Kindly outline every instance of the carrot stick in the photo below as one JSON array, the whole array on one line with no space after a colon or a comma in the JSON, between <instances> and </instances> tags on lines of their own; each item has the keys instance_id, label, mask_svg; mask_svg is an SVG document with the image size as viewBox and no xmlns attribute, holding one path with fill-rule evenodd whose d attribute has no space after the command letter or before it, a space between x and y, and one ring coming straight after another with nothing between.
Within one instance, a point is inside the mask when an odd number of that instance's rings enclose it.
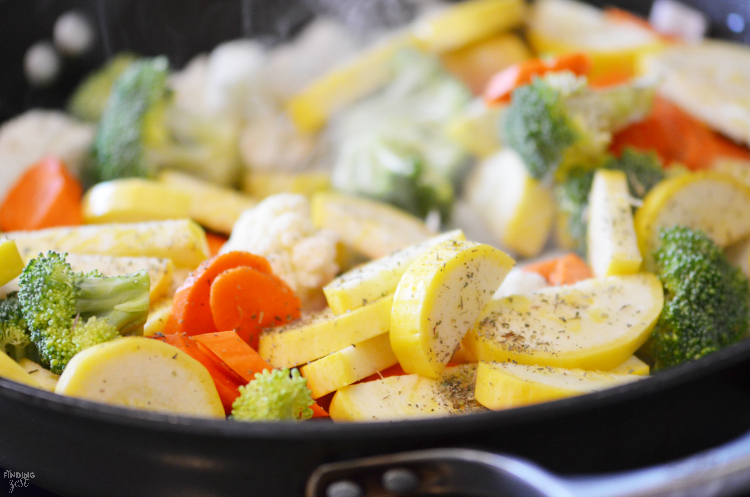
<instances>
[{"instance_id":1,"label":"carrot stick","mask_svg":"<svg viewBox=\"0 0 750 497\"><path fill-rule=\"evenodd\" d=\"M176 334L156 335L151 337L174 346L186 353L206 367L214 382L225 410L226 414L230 414L234 400L239 396L238 387L246 383L240 376L220 361L210 356L200 349L199 344L194 341L189 337L182 333L174 333Z\"/></svg>"},{"instance_id":2,"label":"carrot stick","mask_svg":"<svg viewBox=\"0 0 750 497\"><path fill-rule=\"evenodd\" d=\"M249 346L247 342L240 338L235 331L222 331L224 332L210 333L198 335L191 337L199 343L209 349L213 353L230 368L247 382L251 381L255 379L255 374L267 370L273 370L272 366L260 356L256 350Z\"/></svg>"},{"instance_id":3,"label":"carrot stick","mask_svg":"<svg viewBox=\"0 0 750 497\"><path fill-rule=\"evenodd\" d=\"M523 266L525 271L535 272L547 279L548 283L555 286L574 284L579 281L592 278L593 274L586 262L574 253L570 253L563 256L558 257Z\"/></svg>"},{"instance_id":4,"label":"carrot stick","mask_svg":"<svg viewBox=\"0 0 750 497\"><path fill-rule=\"evenodd\" d=\"M540 275L545 278L549 283L549 277L555 268L558 262L559 258L556 257L525 265L522 268L523 271L532 272L536 273Z\"/></svg>"},{"instance_id":5,"label":"carrot stick","mask_svg":"<svg viewBox=\"0 0 750 497\"><path fill-rule=\"evenodd\" d=\"M548 277L549 284L556 286L565 285L570 285L583 280L588 279L593 277L593 273L585 261L575 254L570 253L559 258L555 267Z\"/></svg>"},{"instance_id":6,"label":"carrot stick","mask_svg":"<svg viewBox=\"0 0 750 497\"><path fill-rule=\"evenodd\" d=\"M227 237L211 232L206 231L206 236L209 248L209 253L212 258L218 255L220 250L227 240Z\"/></svg>"},{"instance_id":7,"label":"carrot stick","mask_svg":"<svg viewBox=\"0 0 750 497\"><path fill-rule=\"evenodd\" d=\"M272 366L260 356L256 350L251 347L234 331L224 331L226 332L211 333L193 336L191 338L207 349L237 374L247 383L255 379L255 374L267 370L273 370ZM328 417L328 412L316 403L311 406L313 413L313 417Z\"/></svg>"},{"instance_id":8,"label":"carrot stick","mask_svg":"<svg viewBox=\"0 0 750 497\"><path fill-rule=\"evenodd\" d=\"M81 225L83 221L81 203L82 187L79 181L70 173L65 165L59 158L47 157L29 168L17 181L9 191L0 206L0 227L3 231L30 230L59 226Z\"/></svg>"},{"instance_id":9,"label":"carrot stick","mask_svg":"<svg viewBox=\"0 0 750 497\"><path fill-rule=\"evenodd\" d=\"M326 409L325 409L316 402L315 402L310 406L311 410L312 408L313 414L312 418L319 418L330 417Z\"/></svg>"},{"instance_id":10,"label":"carrot stick","mask_svg":"<svg viewBox=\"0 0 750 497\"><path fill-rule=\"evenodd\" d=\"M212 283L210 289L210 307L216 329L233 330L254 349L258 348L259 334L263 328L282 325L298 319L300 315L300 300L285 282L271 273L262 272L250 267L238 267L222 272Z\"/></svg>"},{"instance_id":11,"label":"carrot stick","mask_svg":"<svg viewBox=\"0 0 750 497\"><path fill-rule=\"evenodd\" d=\"M550 59L534 59L518 63L499 72L492 77L487 85L483 97L488 106L510 101L512 91L521 86L531 83L534 77L543 75L552 72L567 70L579 75L586 75L591 71L592 63L590 56L584 53L572 53L563 55Z\"/></svg>"},{"instance_id":12,"label":"carrot stick","mask_svg":"<svg viewBox=\"0 0 750 497\"><path fill-rule=\"evenodd\" d=\"M651 114L644 120L630 126L615 134L609 151L619 156L624 148L631 147L644 151L654 150L666 165L675 162L681 163L693 171L709 168L718 157L727 157L745 159L750 158L750 150L735 144L711 130L706 124L688 114L677 106L664 98L656 96Z\"/></svg>"},{"instance_id":13,"label":"carrot stick","mask_svg":"<svg viewBox=\"0 0 750 497\"><path fill-rule=\"evenodd\" d=\"M210 296L211 285L216 278L226 270L242 266L250 267L262 273L271 273L271 266L265 258L248 252L234 251L216 256L203 262L178 289L174 297L171 314L166 324L164 333L184 332L191 336L199 334L219 331L214 324L214 320L211 313Z\"/></svg>"}]
</instances>

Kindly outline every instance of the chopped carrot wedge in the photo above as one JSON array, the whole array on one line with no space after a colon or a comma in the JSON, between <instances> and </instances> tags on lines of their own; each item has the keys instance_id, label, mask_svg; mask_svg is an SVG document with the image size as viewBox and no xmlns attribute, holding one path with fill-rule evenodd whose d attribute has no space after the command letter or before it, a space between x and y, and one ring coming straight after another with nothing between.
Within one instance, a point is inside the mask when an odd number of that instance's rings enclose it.
<instances>
[{"instance_id":1,"label":"chopped carrot wedge","mask_svg":"<svg viewBox=\"0 0 750 497\"><path fill-rule=\"evenodd\" d=\"M256 350L251 347L234 331L222 331L224 332L202 334L194 336L193 339L210 350L222 361L247 382L251 381L255 379L255 374L267 370L273 370L272 366L260 356Z\"/></svg>"},{"instance_id":2,"label":"chopped carrot wedge","mask_svg":"<svg viewBox=\"0 0 750 497\"><path fill-rule=\"evenodd\" d=\"M256 374L266 370L273 370L272 366L260 356L256 350L250 347L234 330L193 336L192 339L207 349L219 360L230 368L246 382L254 380ZM313 417L328 417L327 411L316 403L311 406L313 413Z\"/></svg>"},{"instance_id":3,"label":"chopped carrot wedge","mask_svg":"<svg viewBox=\"0 0 750 497\"><path fill-rule=\"evenodd\" d=\"M194 340L182 333L174 333L176 334L158 335L151 337L174 346L186 353L198 361L206 368L213 379L226 413L230 415L234 401L239 395L238 387L247 383L226 365L207 354L199 346Z\"/></svg>"},{"instance_id":4,"label":"chopped carrot wedge","mask_svg":"<svg viewBox=\"0 0 750 497\"><path fill-rule=\"evenodd\" d=\"M714 132L704 123L693 117L665 98L656 96L651 114L644 120L630 126L615 134L609 151L619 156L624 148L631 147L644 151L654 150L666 165L675 162L683 164L691 170L699 170L709 168L718 157L726 157L750 160L750 150L734 143Z\"/></svg>"},{"instance_id":5,"label":"chopped carrot wedge","mask_svg":"<svg viewBox=\"0 0 750 497\"><path fill-rule=\"evenodd\" d=\"M592 278L593 274L586 262L574 253L570 253L563 256L528 265L524 267L525 271L535 272L546 278L548 282L552 286L569 285L587 279Z\"/></svg>"},{"instance_id":6,"label":"chopped carrot wedge","mask_svg":"<svg viewBox=\"0 0 750 497\"><path fill-rule=\"evenodd\" d=\"M211 232L206 232L206 237L208 244L210 257L214 257L218 255L220 250L227 240L227 237Z\"/></svg>"},{"instance_id":7,"label":"chopped carrot wedge","mask_svg":"<svg viewBox=\"0 0 750 497\"><path fill-rule=\"evenodd\" d=\"M17 181L7 194L0 207L0 227L3 231L32 230L51 227L80 225L83 221L81 200L83 191L81 184L68 170L66 166L59 158L47 157L29 168Z\"/></svg>"},{"instance_id":8,"label":"chopped carrot wedge","mask_svg":"<svg viewBox=\"0 0 750 497\"><path fill-rule=\"evenodd\" d=\"M549 282L549 278L554 269L558 262L559 258L550 258L541 261L525 265L522 268L524 271L536 273L542 276Z\"/></svg>"},{"instance_id":9,"label":"chopped carrot wedge","mask_svg":"<svg viewBox=\"0 0 750 497\"><path fill-rule=\"evenodd\" d=\"M510 101L512 91L521 86L531 83L534 77L544 75L548 73L567 70L579 75L586 75L590 73L592 66L591 56L581 52L561 55L550 59L539 58L518 63L503 70L494 75L486 87L483 98L488 105L497 104Z\"/></svg>"},{"instance_id":10,"label":"chopped carrot wedge","mask_svg":"<svg viewBox=\"0 0 750 497\"><path fill-rule=\"evenodd\" d=\"M548 280L550 284L555 286L566 285L570 285L583 280L588 279L593 277L593 273L585 261L575 254L571 253L560 258L552 272L550 274Z\"/></svg>"},{"instance_id":11,"label":"chopped carrot wedge","mask_svg":"<svg viewBox=\"0 0 750 497\"><path fill-rule=\"evenodd\" d=\"M214 320L211 312L210 297L211 285L220 274L227 270L242 266L251 268L263 273L271 273L271 266L265 258L248 252L232 251L214 257L205 261L194 271L177 291L174 297L171 314L166 324L164 333L184 332L189 335L194 335L219 331L214 324Z\"/></svg>"},{"instance_id":12,"label":"chopped carrot wedge","mask_svg":"<svg viewBox=\"0 0 750 497\"><path fill-rule=\"evenodd\" d=\"M216 329L227 330L235 330L239 336L257 350L261 329L285 324L300 318L300 301L292 289L282 280L271 273L262 272L247 266L227 270L218 275L210 287L210 307Z\"/></svg>"}]
</instances>

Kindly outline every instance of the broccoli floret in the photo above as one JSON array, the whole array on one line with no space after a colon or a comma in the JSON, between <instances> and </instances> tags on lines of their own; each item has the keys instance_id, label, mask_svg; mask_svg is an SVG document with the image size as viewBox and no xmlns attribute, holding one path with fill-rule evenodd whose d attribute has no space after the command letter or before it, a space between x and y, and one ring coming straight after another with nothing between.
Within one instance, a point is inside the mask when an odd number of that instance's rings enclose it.
<instances>
[{"instance_id":1,"label":"broccoli floret","mask_svg":"<svg viewBox=\"0 0 750 497\"><path fill-rule=\"evenodd\" d=\"M231 418L242 421L288 421L303 420L311 418L313 413L310 407L313 403L310 391L307 386L307 381L296 368L291 370L285 369L256 373L255 378L246 385L239 388L240 396L233 402Z\"/></svg>"},{"instance_id":2,"label":"broccoli floret","mask_svg":"<svg viewBox=\"0 0 750 497\"><path fill-rule=\"evenodd\" d=\"M112 92L99 122L92 149L92 159L87 166L86 181L90 184L126 177L154 177L161 168L173 168L183 170L213 182L230 186L237 181L238 170L238 125L230 120L188 113L173 106L172 91L168 86L169 66L165 57L140 59L132 63L115 82Z\"/></svg>"},{"instance_id":3,"label":"broccoli floret","mask_svg":"<svg viewBox=\"0 0 750 497\"><path fill-rule=\"evenodd\" d=\"M41 254L27 264L20 277L20 290L18 295L24 318L29 328L31 341L35 344L44 363L49 365L51 371L58 374L62 372L70 359L83 348L110 340L121 335L140 334L148 316L150 281L147 271L107 278L97 272L87 273L75 272L66 261L66 255L49 251L46 256Z\"/></svg>"},{"instance_id":4,"label":"broccoli floret","mask_svg":"<svg viewBox=\"0 0 750 497\"><path fill-rule=\"evenodd\" d=\"M127 177L149 177L154 175L154 168L147 160L146 147L166 141L163 131L164 108L168 94L167 85L168 65L166 58L161 57L152 59L144 59L133 62L116 81L113 89L98 126L93 145L92 158L89 165L87 179L92 183Z\"/></svg>"},{"instance_id":5,"label":"broccoli floret","mask_svg":"<svg viewBox=\"0 0 750 497\"><path fill-rule=\"evenodd\" d=\"M580 166L570 168L559 183L554 187L559 208L564 220L562 228L564 237L571 249L585 256L586 246L588 196L592 186L595 169ZM620 157L606 156L598 168L623 171L626 175L630 194L633 198L642 199L659 182L665 178L665 172L658 156L653 152L643 152L630 148L625 148Z\"/></svg>"},{"instance_id":6,"label":"broccoli floret","mask_svg":"<svg viewBox=\"0 0 750 497\"><path fill-rule=\"evenodd\" d=\"M627 146L622 152L620 157L609 157L602 167L606 169L624 171L628 180L629 191L631 196L638 199L643 199L648 192L658 183L666 177L666 173L659 157L654 151L643 152Z\"/></svg>"},{"instance_id":7,"label":"broccoli floret","mask_svg":"<svg viewBox=\"0 0 750 497\"><path fill-rule=\"evenodd\" d=\"M521 154L533 178L542 179L559 170L565 171L570 165L591 165L599 162L611 140L611 133L630 123L643 118L649 111L653 100L654 90L652 85L635 84L597 91L590 89L586 84L585 78L577 77L568 71L549 74L515 90L510 104L502 115L500 126L503 143Z\"/></svg>"},{"instance_id":8,"label":"broccoli floret","mask_svg":"<svg viewBox=\"0 0 750 497\"><path fill-rule=\"evenodd\" d=\"M17 292L12 292L7 295L5 299L0 300L0 351L6 352L17 360L24 358L24 350L30 343L29 331L24 318L19 298Z\"/></svg>"},{"instance_id":9,"label":"broccoli floret","mask_svg":"<svg viewBox=\"0 0 750 497\"><path fill-rule=\"evenodd\" d=\"M105 66L88 76L77 88L68 102L68 111L75 116L86 121L95 122L100 119L106 105L115 81L137 58L132 54L122 53L110 60Z\"/></svg>"},{"instance_id":10,"label":"broccoli floret","mask_svg":"<svg viewBox=\"0 0 750 497\"><path fill-rule=\"evenodd\" d=\"M654 254L657 274L664 287L665 297L664 307L652 333L649 348L655 363L655 369L661 369L699 358L740 340L748 330L750 311L750 283L740 269L730 264L719 247L710 238L700 231L684 227L673 227L660 230L660 245Z\"/></svg>"}]
</instances>

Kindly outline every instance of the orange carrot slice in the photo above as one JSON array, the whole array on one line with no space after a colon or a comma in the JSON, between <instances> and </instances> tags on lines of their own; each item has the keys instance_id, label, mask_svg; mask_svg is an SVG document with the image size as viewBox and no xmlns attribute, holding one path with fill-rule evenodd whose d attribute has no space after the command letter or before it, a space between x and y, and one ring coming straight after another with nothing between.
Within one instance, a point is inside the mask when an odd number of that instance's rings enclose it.
<instances>
[{"instance_id":1,"label":"orange carrot slice","mask_svg":"<svg viewBox=\"0 0 750 497\"><path fill-rule=\"evenodd\" d=\"M211 232L206 232L206 236L208 244L210 257L214 257L218 255L220 250L227 240L227 237Z\"/></svg>"},{"instance_id":2,"label":"orange carrot slice","mask_svg":"<svg viewBox=\"0 0 750 497\"><path fill-rule=\"evenodd\" d=\"M542 276L549 282L549 277L555 268L558 262L559 258L556 257L525 265L522 268L524 271L536 273Z\"/></svg>"},{"instance_id":3,"label":"orange carrot slice","mask_svg":"<svg viewBox=\"0 0 750 497\"><path fill-rule=\"evenodd\" d=\"M203 262L178 289L174 297L171 314L165 326L165 333L183 332L190 336L205 333L218 332L211 313L210 296L210 288L215 279L224 271L242 266L249 267L262 273L271 273L271 266L265 258L248 252L238 251L232 251L214 257Z\"/></svg>"},{"instance_id":4,"label":"orange carrot slice","mask_svg":"<svg viewBox=\"0 0 750 497\"><path fill-rule=\"evenodd\" d=\"M79 181L70 173L65 165L59 158L47 157L29 168L17 181L7 194L0 208L0 227L3 231L30 230L59 226L81 225L83 221L81 203L82 187Z\"/></svg>"},{"instance_id":5,"label":"orange carrot slice","mask_svg":"<svg viewBox=\"0 0 750 497\"><path fill-rule=\"evenodd\" d=\"M566 285L570 285L586 279L592 278L593 274L586 262L574 253L570 253L563 256L528 265L523 268L526 271L535 272L546 278L548 283L555 286Z\"/></svg>"},{"instance_id":6,"label":"orange carrot slice","mask_svg":"<svg viewBox=\"0 0 750 497\"><path fill-rule=\"evenodd\" d=\"M210 307L216 329L225 330L233 330L254 349L258 348L259 335L262 329L285 324L300 318L300 301L293 291L283 280L269 272L262 272L250 267L245 266L226 270L216 277L210 288Z\"/></svg>"},{"instance_id":7,"label":"orange carrot slice","mask_svg":"<svg viewBox=\"0 0 750 497\"><path fill-rule=\"evenodd\" d=\"M256 350L251 347L234 331L221 332L198 335L191 338L208 350L247 382L255 380L255 374L267 370L273 370L272 366L260 356ZM313 417L329 417L325 409L316 403L311 406L313 413Z\"/></svg>"},{"instance_id":8,"label":"orange carrot slice","mask_svg":"<svg viewBox=\"0 0 750 497\"><path fill-rule=\"evenodd\" d=\"M272 366L260 356L256 350L251 347L234 331L222 331L224 332L210 333L193 336L193 339L210 350L222 361L247 382L251 381L255 379L255 374L267 370L273 370Z\"/></svg>"},{"instance_id":9,"label":"orange carrot slice","mask_svg":"<svg viewBox=\"0 0 750 497\"><path fill-rule=\"evenodd\" d=\"M156 335L151 337L174 346L186 353L206 367L214 382L225 410L226 414L230 414L232 410L232 404L239 395L238 387L247 383L241 377L226 365L205 353L194 340L182 333L174 333L176 334Z\"/></svg>"},{"instance_id":10,"label":"orange carrot slice","mask_svg":"<svg viewBox=\"0 0 750 497\"><path fill-rule=\"evenodd\" d=\"M734 143L714 132L704 123L688 114L677 106L664 98L656 96L651 114L644 120L630 126L615 134L609 150L616 155L620 155L625 147L632 147L642 151L654 150L666 166L673 162L680 162L693 171L709 168L718 157L726 157L750 160L750 150Z\"/></svg>"},{"instance_id":11,"label":"orange carrot slice","mask_svg":"<svg viewBox=\"0 0 750 497\"><path fill-rule=\"evenodd\" d=\"M590 73L592 66L592 61L589 55L581 52L561 55L557 57L548 59L533 59L513 65L495 74L488 83L483 96L485 102L489 105L497 104L510 101L512 91L521 86L531 83L534 77L541 76L548 73L567 70L579 75L586 75Z\"/></svg>"},{"instance_id":12,"label":"orange carrot slice","mask_svg":"<svg viewBox=\"0 0 750 497\"><path fill-rule=\"evenodd\" d=\"M558 259L556 266L550 274L548 280L550 284L555 286L566 285L570 285L586 279L592 278L593 274L587 263L576 254L570 253Z\"/></svg>"}]
</instances>

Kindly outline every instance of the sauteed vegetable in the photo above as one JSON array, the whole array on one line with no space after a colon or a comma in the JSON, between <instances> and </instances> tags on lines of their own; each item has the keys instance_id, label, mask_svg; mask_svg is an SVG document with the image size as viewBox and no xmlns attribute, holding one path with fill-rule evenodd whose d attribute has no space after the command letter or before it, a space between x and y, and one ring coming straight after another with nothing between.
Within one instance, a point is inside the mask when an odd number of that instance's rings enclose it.
<instances>
[{"instance_id":1,"label":"sauteed vegetable","mask_svg":"<svg viewBox=\"0 0 750 497\"><path fill-rule=\"evenodd\" d=\"M734 104L721 82L735 78L735 58L750 60L750 50L716 42L689 45L624 12L603 11L569 0L470 0L430 13L374 42L364 42L329 20L316 21L294 42L269 48L248 40L228 42L177 71L165 58L120 54L81 84L66 113L38 110L0 126L0 158L17 170L2 183L0 271L5 297L0 303L0 376L59 393L139 409L242 421L295 421L329 417L335 421L393 420L512 408L640 381L651 373L695 360L745 338L750 320L750 136L742 124L750 111L741 94ZM352 53L348 62L310 61L309 46ZM740 119L706 119L706 104L733 105ZM693 50L715 54L701 58L700 72L680 63ZM53 140L66 136L72 151Z\"/></svg>"}]
</instances>

